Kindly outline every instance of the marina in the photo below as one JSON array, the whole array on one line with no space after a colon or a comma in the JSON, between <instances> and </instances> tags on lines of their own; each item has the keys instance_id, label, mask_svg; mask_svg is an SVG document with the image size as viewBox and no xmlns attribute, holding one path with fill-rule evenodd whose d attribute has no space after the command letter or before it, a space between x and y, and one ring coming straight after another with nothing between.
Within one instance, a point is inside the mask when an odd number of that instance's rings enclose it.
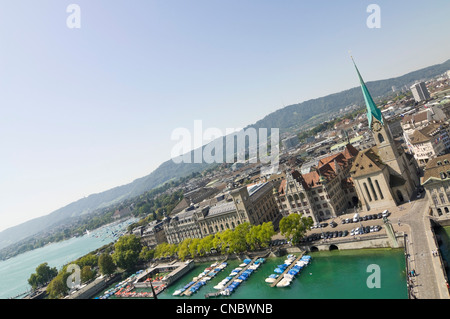
<instances>
[{"instance_id":1,"label":"marina","mask_svg":"<svg viewBox=\"0 0 450 319\"><path fill-rule=\"evenodd\" d=\"M224 261L219 264L218 262L212 264L208 267L190 282L182 288L174 292L173 295L176 296L180 295L183 296L190 296L195 293L210 280L216 276L220 272L228 265L226 261Z\"/></svg>"},{"instance_id":2,"label":"marina","mask_svg":"<svg viewBox=\"0 0 450 319\"><path fill-rule=\"evenodd\" d=\"M407 292L404 254L402 249L372 249L367 250L320 252L315 252L310 254L314 262L308 265L307 272L303 270L302 274L292 281L290 285L283 288L274 288L265 281L273 273L275 268L286 260L287 256L266 258L264 262L244 281L235 287L230 295L220 294L221 290L225 289L245 271L245 267L240 267L242 260L228 260L228 266L234 274L221 272L206 285L202 286L202 294L197 293L187 296L173 296L174 292L186 285L185 281L178 281L168 287L158 295L158 299L202 299L206 298L231 299L303 299L320 298L382 299L386 298L395 299L407 299ZM368 289L366 282L368 274L366 267L371 264L378 264L383 270L383 286L379 289ZM210 265L209 263L200 263L183 278L191 278Z\"/></svg>"},{"instance_id":3,"label":"marina","mask_svg":"<svg viewBox=\"0 0 450 319\"><path fill-rule=\"evenodd\" d=\"M206 298L216 297L220 295L226 296L230 296L234 291L242 282L246 281L255 270L258 269L261 264L264 263L265 259L261 257L256 257L252 260L248 259L244 259L243 264L238 266L246 266L243 268L237 267L231 272L229 276L222 281L220 285L213 287L220 290L218 292L206 294L205 297Z\"/></svg>"}]
</instances>

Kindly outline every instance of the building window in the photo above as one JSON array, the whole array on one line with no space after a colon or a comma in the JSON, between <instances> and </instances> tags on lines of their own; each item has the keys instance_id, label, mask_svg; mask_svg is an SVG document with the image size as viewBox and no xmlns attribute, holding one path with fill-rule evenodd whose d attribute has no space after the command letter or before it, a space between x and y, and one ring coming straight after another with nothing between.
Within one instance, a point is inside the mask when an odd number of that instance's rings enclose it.
<instances>
[{"instance_id":1,"label":"building window","mask_svg":"<svg viewBox=\"0 0 450 319\"><path fill-rule=\"evenodd\" d=\"M384 197L378 182L379 181L375 180L375 183L381 198L382 199L384 199Z\"/></svg>"},{"instance_id":2,"label":"building window","mask_svg":"<svg viewBox=\"0 0 450 319\"><path fill-rule=\"evenodd\" d=\"M369 185L372 192L374 196L375 201L378 200L378 197L375 191L371 178L369 176L368 181Z\"/></svg>"},{"instance_id":3,"label":"building window","mask_svg":"<svg viewBox=\"0 0 450 319\"><path fill-rule=\"evenodd\" d=\"M369 201L372 201L372 198L367 187L366 183L363 183L364 188L368 197Z\"/></svg>"},{"instance_id":4,"label":"building window","mask_svg":"<svg viewBox=\"0 0 450 319\"><path fill-rule=\"evenodd\" d=\"M444 194L440 193L439 196L441 203L444 204L445 202Z\"/></svg>"},{"instance_id":5,"label":"building window","mask_svg":"<svg viewBox=\"0 0 450 319\"><path fill-rule=\"evenodd\" d=\"M378 135L378 137L379 143L383 143L385 141L383 136L380 132Z\"/></svg>"}]
</instances>

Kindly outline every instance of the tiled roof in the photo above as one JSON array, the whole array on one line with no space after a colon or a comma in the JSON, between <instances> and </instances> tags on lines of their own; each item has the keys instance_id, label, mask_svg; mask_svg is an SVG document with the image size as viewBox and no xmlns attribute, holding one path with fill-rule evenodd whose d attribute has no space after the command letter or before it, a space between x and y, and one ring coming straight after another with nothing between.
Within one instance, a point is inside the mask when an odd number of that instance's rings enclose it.
<instances>
[{"instance_id":1,"label":"tiled roof","mask_svg":"<svg viewBox=\"0 0 450 319\"><path fill-rule=\"evenodd\" d=\"M355 160L351 169L352 174L352 178L353 178L381 171L385 166L377 155L378 153L377 147L373 147L366 150L359 152Z\"/></svg>"},{"instance_id":2,"label":"tiled roof","mask_svg":"<svg viewBox=\"0 0 450 319\"><path fill-rule=\"evenodd\" d=\"M448 173L450 170L450 154L446 154L429 160L425 168L424 175L422 179L422 184L424 184L431 179L436 179L440 180L445 179L450 179L450 174ZM440 175L443 173L444 175Z\"/></svg>"}]
</instances>

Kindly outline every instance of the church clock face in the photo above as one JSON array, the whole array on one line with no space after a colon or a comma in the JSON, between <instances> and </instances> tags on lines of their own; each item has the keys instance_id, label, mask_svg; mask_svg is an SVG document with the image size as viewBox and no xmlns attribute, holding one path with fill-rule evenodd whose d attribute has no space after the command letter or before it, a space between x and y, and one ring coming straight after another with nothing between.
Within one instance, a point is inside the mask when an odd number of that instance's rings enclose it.
<instances>
[{"instance_id":1,"label":"church clock face","mask_svg":"<svg viewBox=\"0 0 450 319\"><path fill-rule=\"evenodd\" d=\"M381 131L382 127L382 124L378 121L374 121L372 124L372 129L374 132L378 132Z\"/></svg>"}]
</instances>

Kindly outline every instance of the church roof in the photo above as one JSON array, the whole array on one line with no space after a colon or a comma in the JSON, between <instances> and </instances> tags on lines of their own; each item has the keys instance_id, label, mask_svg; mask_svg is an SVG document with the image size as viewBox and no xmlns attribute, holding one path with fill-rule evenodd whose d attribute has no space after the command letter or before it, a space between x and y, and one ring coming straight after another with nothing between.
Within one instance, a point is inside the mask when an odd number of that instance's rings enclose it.
<instances>
[{"instance_id":1,"label":"church roof","mask_svg":"<svg viewBox=\"0 0 450 319\"><path fill-rule=\"evenodd\" d=\"M366 150L360 152L356 157L352 167L351 172L352 178L363 176L377 172L380 172L386 166L382 162L378 155L378 151L377 147L373 147Z\"/></svg>"}]
</instances>

